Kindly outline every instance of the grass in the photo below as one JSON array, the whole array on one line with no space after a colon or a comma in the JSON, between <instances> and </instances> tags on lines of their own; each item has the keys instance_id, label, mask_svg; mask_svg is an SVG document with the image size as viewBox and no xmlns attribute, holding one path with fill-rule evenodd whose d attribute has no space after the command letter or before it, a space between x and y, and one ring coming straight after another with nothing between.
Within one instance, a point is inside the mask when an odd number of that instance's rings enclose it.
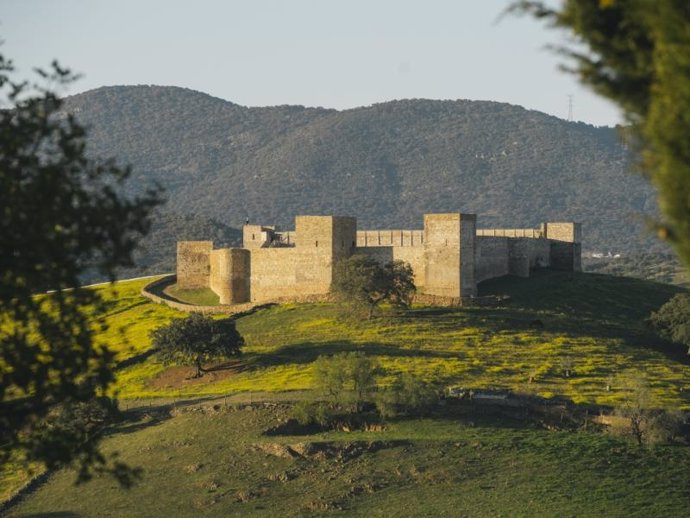
<instances>
[{"instance_id":1,"label":"grass","mask_svg":"<svg viewBox=\"0 0 690 518\"><path fill-rule=\"evenodd\" d=\"M353 515L374 516L378 514L536 516L605 514L614 516L645 514L664 516L682 515L688 496L688 449L672 448L639 451L603 434L554 432L507 427L506 423L485 423L473 428L453 419L396 421L383 434L333 433L280 439L287 441L407 440L408 445L385 448L344 464L273 458L249 447L265 439L259 432L282 417L278 409L185 414L159 419L154 411L140 422L126 424L105 441L107 451L121 451L124 459L145 468L145 483L126 494L106 478L75 490L71 485L75 475L68 471L57 473L45 487L12 512L17 516L55 512L85 516L216 514L297 515L341 506ZM504 278L482 284L482 294L508 294L512 299L502 308L447 308L417 307L403 315L387 314L368 322L343 319L337 306L330 304L287 304L264 309L238 319L237 326L245 338L244 369L231 376L198 384L153 388L151 381L168 369L142 354L150 349L149 331L184 314L142 298L138 293L148 279L98 287L109 304L104 320L108 327L96 340L114 350L118 361L128 360L134 364L119 370L115 390L128 409L142 398L188 398L262 392L261 399L282 400L312 386L312 362L322 354L359 350L373 356L380 366L382 384L403 371L447 384L481 387L505 387L546 396L565 395L578 402L613 404L624 395L617 379L642 375L650 381L654 405L689 410L688 365L684 350L659 341L644 325L644 318L680 290L672 286L604 275L545 272L530 279ZM0 469L0 494L7 495L26 481L25 474L11 464ZM274 474L290 472L287 483L272 479Z\"/></svg>"},{"instance_id":2,"label":"grass","mask_svg":"<svg viewBox=\"0 0 690 518\"><path fill-rule=\"evenodd\" d=\"M189 289L181 289L176 285L172 285L165 289L165 293L183 302L196 305L209 306L215 306L220 305L219 296L209 288Z\"/></svg>"},{"instance_id":3,"label":"grass","mask_svg":"<svg viewBox=\"0 0 690 518\"><path fill-rule=\"evenodd\" d=\"M310 389L312 377L312 363L319 355L352 350L364 351L376 359L383 374L381 379L384 384L398 373L408 372L444 383L480 387L504 387L545 396L564 395L583 403L613 404L624 395L617 380L641 373L650 380L655 405L690 409L690 392L682 390L687 387L687 362L683 352L661 342L646 329L643 319L679 290L675 287L638 280L601 275L547 272L530 279L506 278L483 284L484 294L497 293L511 295L511 301L504 308L443 308L419 307L402 316L389 315L369 321L342 320L338 306L330 304L288 304L265 309L239 319L236 325L248 343L244 350L245 369L235 375L201 385L152 388L148 382L165 369L150 359L120 372L118 383L121 398L182 397L250 391L274 392ZM530 326L535 319L541 321L543 328ZM571 365L571 376L565 376L565 365Z\"/></svg>"},{"instance_id":4,"label":"grass","mask_svg":"<svg viewBox=\"0 0 690 518\"><path fill-rule=\"evenodd\" d=\"M144 468L144 482L129 490L119 489L111 478L98 476L88 485L74 487L75 472L63 469L8 514L13 517L46 515L67 516L285 516L324 515L340 509L353 516L602 516L681 516L687 514L690 448L664 446L645 451L605 434L593 432L553 432L481 419L472 424L460 417L392 421L383 432L331 432L308 436L266 437L261 432L285 419L288 411L285 407L222 408L179 412L175 417L152 409L138 421L126 423L108 437L103 445L107 452L119 451L121 459ZM284 444L311 443L342 451L354 444L363 444L366 450L359 455L335 457L280 458L256 448L255 444Z\"/></svg>"}]
</instances>

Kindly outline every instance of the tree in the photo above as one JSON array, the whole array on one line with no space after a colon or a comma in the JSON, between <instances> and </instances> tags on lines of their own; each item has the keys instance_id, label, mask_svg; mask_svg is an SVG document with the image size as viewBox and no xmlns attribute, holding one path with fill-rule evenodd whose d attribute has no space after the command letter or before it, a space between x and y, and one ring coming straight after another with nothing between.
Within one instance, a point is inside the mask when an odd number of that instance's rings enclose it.
<instances>
[{"instance_id":1,"label":"tree","mask_svg":"<svg viewBox=\"0 0 690 518\"><path fill-rule=\"evenodd\" d=\"M377 394L376 403L377 408L382 417L387 418L394 417L402 413L411 415L421 413L432 406L439 399L438 392L434 385L425 381L420 378L408 373L404 373L400 376L397 376L391 384Z\"/></svg>"},{"instance_id":2,"label":"tree","mask_svg":"<svg viewBox=\"0 0 690 518\"><path fill-rule=\"evenodd\" d=\"M157 357L165 364L178 364L194 365L196 369L195 378L201 377L204 371L203 364L205 362L232 357L240 354L240 349L244 344L244 339L236 329L234 320L230 318L222 320L217 320L199 313L193 313L185 318L174 319L168 324L151 331L151 339L153 347L157 350Z\"/></svg>"},{"instance_id":3,"label":"tree","mask_svg":"<svg viewBox=\"0 0 690 518\"><path fill-rule=\"evenodd\" d=\"M314 365L314 380L316 390L329 399L333 407L341 407L350 406L356 412L360 412L364 403L369 400L376 386L376 364L362 352L352 352L348 353L341 353L330 356L319 356Z\"/></svg>"},{"instance_id":4,"label":"tree","mask_svg":"<svg viewBox=\"0 0 690 518\"><path fill-rule=\"evenodd\" d=\"M685 264L690 265L690 133L690 34L690 2L680 0L564 0L558 8L547 7L543 2L522 0L513 4L512 11L526 12L546 21L553 27L566 29L574 34L578 42L585 45L587 51L559 48L561 52L570 58L581 81L602 95L614 101L623 109L641 150L641 167L657 188L663 219L657 226L659 236L670 241Z\"/></svg>"},{"instance_id":5,"label":"tree","mask_svg":"<svg viewBox=\"0 0 690 518\"><path fill-rule=\"evenodd\" d=\"M375 308L382 302L387 300L397 307L409 308L415 289L412 269L410 265L401 261L393 261L382 266L374 258L357 254L339 261L335 265L332 290L340 299L354 306L368 308L368 319L372 318Z\"/></svg>"},{"instance_id":6,"label":"tree","mask_svg":"<svg viewBox=\"0 0 690 518\"><path fill-rule=\"evenodd\" d=\"M650 395L648 386L641 378L629 378L620 380L625 395L615 410L615 415L623 419L613 422L611 431L615 434L632 438L639 447L649 444L665 442L673 438L679 430L682 420L678 414L661 409L655 409L650 406Z\"/></svg>"},{"instance_id":7,"label":"tree","mask_svg":"<svg viewBox=\"0 0 690 518\"><path fill-rule=\"evenodd\" d=\"M391 282L391 289L389 299L392 305L404 309L410 309L413 297L416 291L416 287L414 283L414 276L412 268L410 264L403 261L394 261L384 265L384 269L387 273Z\"/></svg>"},{"instance_id":8,"label":"tree","mask_svg":"<svg viewBox=\"0 0 690 518\"><path fill-rule=\"evenodd\" d=\"M72 116L61 111L62 101L44 84L63 85L75 80L75 75L53 62L50 72L38 71L40 84L12 80L13 64L0 54L0 95L4 109L0 113L0 337L0 460L5 460L14 453L23 452L29 461L43 461L51 469L78 457L82 463L82 478L87 477L90 465L106 465L94 440L83 441L77 434L66 435L46 449L45 421L49 413L58 405L85 403L104 393L113 380L113 353L94 339L94 331L105 326L99 318L104 302L96 291L76 288L86 269L95 269L113 281L117 267L132 266L132 253L139 239L149 228L149 212L160 202L158 190L153 189L139 196L124 196L123 189L131 170L118 167L112 159L106 161L89 158L86 152L86 131ZM52 289L49 295L38 294Z\"/></svg>"},{"instance_id":9,"label":"tree","mask_svg":"<svg viewBox=\"0 0 690 518\"><path fill-rule=\"evenodd\" d=\"M673 297L656 311L651 313L648 321L657 332L663 337L674 342L688 347L688 354L690 354L690 296L686 293L679 293Z\"/></svg>"}]
</instances>

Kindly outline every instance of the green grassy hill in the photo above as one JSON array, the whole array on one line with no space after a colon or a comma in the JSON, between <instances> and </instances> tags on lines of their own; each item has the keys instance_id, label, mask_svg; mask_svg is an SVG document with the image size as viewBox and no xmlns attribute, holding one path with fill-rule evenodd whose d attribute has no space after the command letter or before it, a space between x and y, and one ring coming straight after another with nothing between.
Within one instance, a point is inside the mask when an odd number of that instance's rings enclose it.
<instances>
[{"instance_id":1,"label":"green grassy hill","mask_svg":"<svg viewBox=\"0 0 690 518\"><path fill-rule=\"evenodd\" d=\"M67 469L52 476L48 483L11 509L10 516L35 516L53 512L62 516L259 515L297 515L345 509L353 515L525 516L622 515L678 516L687 510L689 448L669 445L645 451L600 432L545 431L534 423L494 417L446 413L433 418L389 420L382 431L324 432L300 436L267 436L263 432L285 421L290 409L286 401L298 399L311 387L313 363L319 355L358 350L375 358L382 371L381 384L404 371L445 384L473 387L500 387L543 396L565 395L580 403L613 404L624 395L618 379L638 375L649 381L653 405L689 410L688 363L683 349L661 341L648 331L643 319L681 289L673 286L607 275L542 272L527 280L508 277L481 284L481 293L509 295L503 308L451 308L417 307L403 316L386 313L371 321L343 320L334 304L292 304L270 307L239 318L236 325L247 341L242 361L219 365L200 380L191 380L187 369L159 365L149 354L149 331L183 314L140 297L139 292L148 279L97 287L111 303L105 319L110 328L97 338L117 351L117 360L128 366L119 369L115 390L130 419L111 431L103 446L108 451L119 451L123 460L144 468L144 481L129 493L119 489L111 479L99 477L87 486L73 488L74 474ZM0 494L9 495L27 479L12 466L5 466L0 474ZM282 458L285 443L311 453Z\"/></svg>"},{"instance_id":2,"label":"green grassy hill","mask_svg":"<svg viewBox=\"0 0 690 518\"><path fill-rule=\"evenodd\" d=\"M181 409L147 408L136 420L118 428L104 443L108 452L118 451L122 459L144 468L143 481L131 490L119 490L112 479L100 476L86 485L74 487L74 474L66 469L54 475L49 482L8 512L11 517L59 516L63 517L256 516L329 516L341 510L349 516L528 517L579 516L623 516L666 517L687 515L687 489L690 483L690 448L666 446L645 451L603 433L540 430L514 422L475 418L405 419L389 422L384 432L333 432L302 436L265 436L264 431L288 417L285 407L244 406L225 408L221 403L215 407ZM291 458L284 444L301 453Z\"/></svg>"},{"instance_id":3,"label":"green grassy hill","mask_svg":"<svg viewBox=\"0 0 690 518\"><path fill-rule=\"evenodd\" d=\"M503 308L439 308L419 307L404 315L386 315L371 321L353 322L341 319L337 305L328 304L278 305L238 319L237 326L247 341L242 365L216 371L203 380L184 380L184 371L177 376L150 357L119 372L117 389L121 398L186 397L254 391L273 392L310 389L313 361L320 355L360 349L376 359L384 373L383 383L399 372L408 372L447 384L481 387L503 387L544 396L565 395L577 402L609 404L622 397L615 380L631 375L643 375L652 382L652 393L656 404L690 409L690 393L681 390L688 380L684 352L660 341L646 329L644 318L680 290L676 287L633 279L592 274L544 272L530 279L505 278L485 283L480 288L484 294L508 294L511 298ZM148 348L147 332L176 314L172 310L145 302L137 294L143 282L118 284L123 297L113 308L108 339L123 359ZM565 376L564 364L572 366L570 376ZM129 338L129 344L120 340L120 335ZM544 327L532 327L537 319ZM122 335L116 330L124 325Z\"/></svg>"}]
</instances>

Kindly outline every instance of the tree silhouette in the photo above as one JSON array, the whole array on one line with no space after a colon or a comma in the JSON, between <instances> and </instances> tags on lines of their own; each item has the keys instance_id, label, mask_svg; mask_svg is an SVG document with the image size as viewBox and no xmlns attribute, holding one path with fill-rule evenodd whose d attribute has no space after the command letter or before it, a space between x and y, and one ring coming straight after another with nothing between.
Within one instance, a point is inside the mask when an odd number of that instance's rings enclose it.
<instances>
[{"instance_id":1,"label":"tree silhouette","mask_svg":"<svg viewBox=\"0 0 690 518\"><path fill-rule=\"evenodd\" d=\"M635 137L627 140L637 144L640 152L642 169L657 189L663 220L656 224L659 238L670 240L685 265L690 265L690 122L690 34L690 2L678 0L566 0L554 9L541 2L524 0L512 4L512 11L526 12L546 21L553 27L564 28L573 34L578 42L586 45L586 50L562 48L557 49L570 58L581 81L598 93L614 101L623 109L630 126L626 131Z\"/></svg>"},{"instance_id":2,"label":"tree silhouette","mask_svg":"<svg viewBox=\"0 0 690 518\"><path fill-rule=\"evenodd\" d=\"M4 110L0 111L0 332L0 452L4 460L13 452L23 451L29 461L43 461L50 468L78 459L82 465L81 478L88 478L90 466L105 468L105 461L93 440L79 442L78 434L58 436L47 434L46 420L56 407L90 401L102 394L113 380L113 353L94 340L94 331L105 326L98 316L104 302L95 290L79 289L80 275L93 268L113 280L115 268L131 265L132 251L149 226L149 211L161 201L155 188L134 198L123 195L124 183L130 174L129 168L120 168L111 160L105 161L89 158L86 153L86 131L71 115L61 112L62 102L47 85L62 86L74 80L76 76L54 62L49 72L39 71L39 84L13 81L13 64L0 54L0 93ZM124 476L120 466L113 469Z\"/></svg>"}]
</instances>

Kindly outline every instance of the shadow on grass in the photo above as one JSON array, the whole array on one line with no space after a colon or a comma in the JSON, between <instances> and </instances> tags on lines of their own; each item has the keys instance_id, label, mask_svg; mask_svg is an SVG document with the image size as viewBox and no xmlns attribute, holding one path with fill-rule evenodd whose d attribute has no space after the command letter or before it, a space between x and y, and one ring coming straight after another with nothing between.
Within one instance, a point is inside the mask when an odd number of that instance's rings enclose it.
<instances>
[{"instance_id":1,"label":"shadow on grass","mask_svg":"<svg viewBox=\"0 0 690 518\"><path fill-rule=\"evenodd\" d=\"M124 418L123 422L108 429L105 435L116 435L134 433L147 428L161 424L169 419L173 417L172 412L174 409L197 405L200 403L211 400L218 399L219 395L212 395L203 397L184 400L175 400L175 401L133 408L122 411Z\"/></svg>"},{"instance_id":2,"label":"shadow on grass","mask_svg":"<svg viewBox=\"0 0 690 518\"><path fill-rule=\"evenodd\" d=\"M350 341L326 341L324 342L304 342L285 346L272 353L262 354L257 354L247 358L247 367L252 368L261 368L291 364L306 364L314 362L320 356L328 356L345 352L361 352L369 356L385 356L415 358L457 358L462 355L455 353L404 348L389 344L371 342L367 343L354 343Z\"/></svg>"},{"instance_id":3,"label":"shadow on grass","mask_svg":"<svg viewBox=\"0 0 690 518\"><path fill-rule=\"evenodd\" d=\"M540 270L532 273L530 278L522 278L509 276L488 280L479 284L480 295L510 295L510 306L533 311L557 313L625 324L644 320L650 312L657 309L674 295L684 290L676 286L631 278L598 274L574 272L562 272L550 270Z\"/></svg>"}]
</instances>

